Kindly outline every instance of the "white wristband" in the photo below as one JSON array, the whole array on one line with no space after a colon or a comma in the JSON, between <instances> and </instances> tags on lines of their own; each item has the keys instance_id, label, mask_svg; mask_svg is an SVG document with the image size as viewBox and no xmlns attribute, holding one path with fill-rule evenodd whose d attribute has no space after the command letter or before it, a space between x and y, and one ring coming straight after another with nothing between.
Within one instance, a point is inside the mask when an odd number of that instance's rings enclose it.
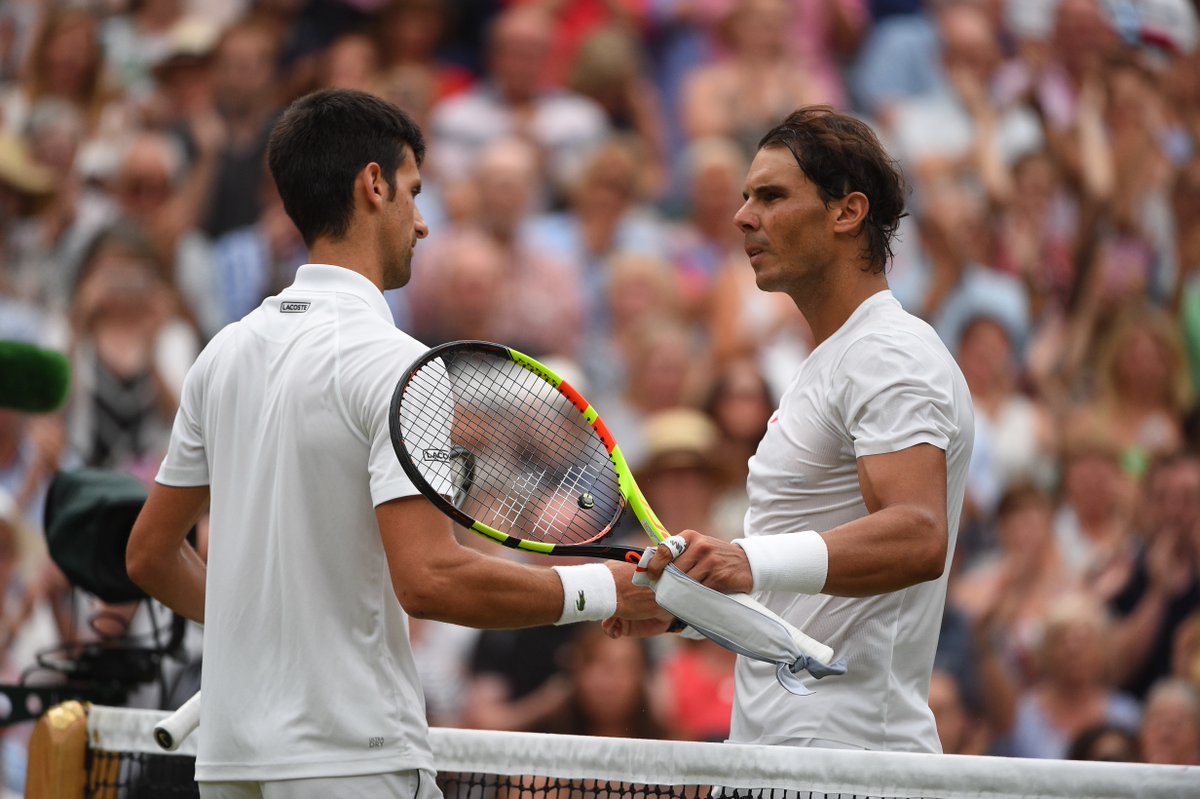
<instances>
[{"instance_id":1,"label":"white wristband","mask_svg":"<svg viewBox=\"0 0 1200 799\"><path fill-rule=\"evenodd\" d=\"M562 582L564 594L564 605L562 613L556 625L585 621L602 621L615 615L617 608L617 589L612 572L603 564L584 564L586 565L552 567Z\"/></svg>"},{"instance_id":2,"label":"white wristband","mask_svg":"<svg viewBox=\"0 0 1200 799\"><path fill-rule=\"evenodd\" d=\"M774 590L808 594L819 594L824 587L828 573L828 548L822 536L813 530L804 532L757 536L750 538L735 539L733 543L739 546L745 551L751 570L754 590Z\"/></svg>"}]
</instances>

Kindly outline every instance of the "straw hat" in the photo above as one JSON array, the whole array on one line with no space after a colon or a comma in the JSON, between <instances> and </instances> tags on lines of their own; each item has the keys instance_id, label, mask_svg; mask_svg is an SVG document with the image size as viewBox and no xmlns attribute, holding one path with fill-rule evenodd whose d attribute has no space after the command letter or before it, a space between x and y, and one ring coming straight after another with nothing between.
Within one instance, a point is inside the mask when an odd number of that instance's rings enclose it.
<instances>
[{"instance_id":1,"label":"straw hat","mask_svg":"<svg viewBox=\"0 0 1200 799\"><path fill-rule=\"evenodd\" d=\"M166 48L162 55L153 66L154 73L159 76L177 66L200 64L207 62L214 52L221 35L221 29L206 19L195 16L187 16L178 21L168 33Z\"/></svg>"},{"instance_id":2,"label":"straw hat","mask_svg":"<svg viewBox=\"0 0 1200 799\"><path fill-rule=\"evenodd\" d=\"M22 193L29 195L44 195L52 193L54 189L54 175L49 169L35 162L25 139L8 132L0 132L0 182Z\"/></svg>"},{"instance_id":3,"label":"straw hat","mask_svg":"<svg viewBox=\"0 0 1200 799\"><path fill-rule=\"evenodd\" d=\"M712 472L717 469L715 450L719 434L714 422L705 414L695 409L680 407L653 413L646 422L644 428L645 453L637 469L639 477L676 469L699 469Z\"/></svg>"}]
</instances>

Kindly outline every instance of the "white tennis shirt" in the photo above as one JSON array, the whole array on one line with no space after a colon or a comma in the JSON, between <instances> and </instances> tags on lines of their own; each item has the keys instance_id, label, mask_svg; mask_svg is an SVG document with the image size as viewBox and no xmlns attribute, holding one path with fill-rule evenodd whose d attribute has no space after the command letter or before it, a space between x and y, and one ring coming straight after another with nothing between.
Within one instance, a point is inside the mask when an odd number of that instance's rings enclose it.
<instances>
[{"instance_id":1,"label":"white tennis shirt","mask_svg":"<svg viewBox=\"0 0 1200 799\"><path fill-rule=\"evenodd\" d=\"M777 683L773 666L738 657L730 740L737 742L936 752L942 751L928 702L928 689L943 608L947 579L960 519L973 438L973 411L967 385L955 361L929 325L904 311L888 290L867 298L835 333L810 353L787 389L749 466L748 491L750 505L743 524L745 537L813 530L822 532L867 515L857 474L858 457L895 452L924 442L944 450L947 456L949 545L946 571L940 579L888 594L858 598L762 591L754 597L849 660L847 674L816 680L804 675L815 695L800 697L785 692Z\"/></svg>"},{"instance_id":2,"label":"white tennis shirt","mask_svg":"<svg viewBox=\"0 0 1200 799\"><path fill-rule=\"evenodd\" d=\"M426 348L396 328L382 294L366 277L337 266L304 265L291 286L215 336L187 374L168 452L156 479L167 486L211 486L211 517L202 672L203 705L196 778L205 781L332 777L431 767L423 698L408 638L408 620L394 593L373 507L417 492L400 467L390 442L387 418L392 393L400 375Z\"/></svg>"}]
</instances>

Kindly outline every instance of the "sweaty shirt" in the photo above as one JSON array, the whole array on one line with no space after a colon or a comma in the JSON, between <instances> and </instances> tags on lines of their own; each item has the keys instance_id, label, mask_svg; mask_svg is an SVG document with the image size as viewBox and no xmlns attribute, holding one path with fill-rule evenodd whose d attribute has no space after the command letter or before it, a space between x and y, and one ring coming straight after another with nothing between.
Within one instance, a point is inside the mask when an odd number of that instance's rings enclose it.
<instances>
[{"instance_id":1,"label":"sweaty shirt","mask_svg":"<svg viewBox=\"0 0 1200 799\"><path fill-rule=\"evenodd\" d=\"M744 523L745 537L813 530L822 532L867 515L856 471L858 457L896 452L918 444L930 444L946 452L949 543L946 572L938 579L884 595L854 598L766 591L754 597L849 660L847 674L817 680L804 676L814 695L799 697L785 692L777 683L773 666L738 657L730 741L741 743L813 745L869 749L938 752L942 751L928 702L928 687L963 500L973 437L973 411L966 382L952 356L929 325L906 312L886 289L866 299L840 328L807 356L785 393L750 464L747 488L750 504Z\"/></svg>"},{"instance_id":2,"label":"sweaty shirt","mask_svg":"<svg viewBox=\"0 0 1200 799\"><path fill-rule=\"evenodd\" d=\"M426 348L394 326L385 298L367 278L337 266L304 265L294 284L215 336L186 377L168 453L156 480L170 486L210 485L211 501L202 679L203 703L195 778L204 781L337 777L431 767L423 698L408 638L408 619L396 598L374 510L377 504L418 493L401 468L390 443L387 415L396 380Z\"/></svg>"}]
</instances>

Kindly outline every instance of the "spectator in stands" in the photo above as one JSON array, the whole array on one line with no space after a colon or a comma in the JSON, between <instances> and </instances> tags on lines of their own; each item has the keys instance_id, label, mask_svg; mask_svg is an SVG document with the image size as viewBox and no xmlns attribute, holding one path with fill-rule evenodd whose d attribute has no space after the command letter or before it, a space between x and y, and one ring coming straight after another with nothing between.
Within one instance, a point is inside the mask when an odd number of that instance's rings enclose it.
<instances>
[{"instance_id":1,"label":"spectator in stands","mask_svg":"<svg viewBox=\"0 0 1200 799\"><path fill-rule=\"evenodd\" d=\"M1055 538L1069 572L1081 578L1094 589L1102 587L1101 597L1109 598L1116 587L1108 577L1122 575L1131 557L1130 537L1136 498L1136 483L1121 469L1120 452L1111 439L1099 432L1073 432L1065 437L1061 465L1061 487L1055 518Z\"/></svg>"},{"instance_id":2,"label":"spectator in stands","mask_svg":"<svg viewBox=\"0 0 1200 799\"><path fill-rule=\"evenodd\" d=\"M474 227L441 234L437 242L426 246L413 273L423 272L421 286L412 286L410 309L412 334L430 346L458 339L475 339L511 343L505 336L507 320L518 321L510 315L512 309L504 301L506 264L502 250L489 236Z\"/></svg>"},{"instance_id":3,"label":"spectator in stands","mask_svg":"<svg viewBox=\"0 0 1200 799\"><path fill-rule=\"evenodd\" d=\"M606 336L612 325L606 301L610 276L606 264L615 255L628 253L664 257L668 254L666 229L655 210L644 202L639 190L640 154L634 141L614 137L587 156L580 170L569 183L569 206L561 211L539 215L530 228L530 245L571 266L579 272L585 307L583 329L585 337Z\"/></svg>"},{"instance_id":4,"label":"spectator in stands","mask_svg":"<svg viewBox=\"0 0 1200 799\"><path fill-rule=\"evenodd\" d=\"M713 534L729 540L742 536L745 512L750 505L745 490L749 459L754 455L776 405L776 400L760 369L750 358L741 358L716 366L703 408L716 425L718 436L716 446L719 482L714 510Z\"/></svg>"},{"instance_id":5,"label":"spectator in stands","mask_svg":"<svg viewBox=\"0 0 1200 799\"><path fill-rule=\"evenodd\" d=\"M650 686L653 669L646 641L630 638L613 640L607 637L598 625L580 625L565 652L565 675L568 688L563 705L547 723L546 728L556 733L628 738L663 738L664 730L651 703Z\"/></svg>"},{"instance_id":6,"label":"spectator in stands","mask_svg":"<svg viewBox=\"0 0 1200 799\"><path fill-rule=\"evenodd\" d=\"M748 165L737 144L726 138L706 137L690 141L679 158L684 185L685 203L683 216L674 222L670 231L670 256L680 275L685 312L690 317L705 323L715 301L713 284L726 262L741 263L744 258L743 241L736 227L728 222L738 209L742 181ZM718 347L717 361L724 360Z\"/></svg>"},{"instance_id":7,"label":"spectator in stands","mask_svg":"<svg viewBox=\"0 0 1200 799\"><path fill-rule=\"evenodd\" d=\"M983 314L1003 324L1016 352L1023 355L1030 328L1028 295L1023 285L1014 278L997 271L983 260L988 254L984 246L987 215L986 200L970 170L940 158L926 158L913 169L919 248L914 270L904 283L895 286L898 298L930 323L951 350L956 352L967 324Z\"/></svg>"},{"instance_id":8,"label":"spectator in stands","mask_svg":"<svg viewBox=\"0 0 1200 799\"><path fill-rule=\"evenodd\" d=\"M610 316L610 327L601 347L610 350L614 362L610 374L619 378L621 364L628 362L631 353L638 348L638 339L654 319L663 318L685 322L680 294L678 277L669 263L660 257L633 252L614 254L605 264L608 280L603 304ZM608 382L600 382L600 387L608 387ZM592 373L599 373L599 369L592 367Z\"/></svg>"},{"instance_id":9,"label":"spectator in stands","mask_svg":"<svg viewBox=\"0 0 1200 799\"><path fill-rule=\"evenodd\" d=\"M462 725L469 728L521 731L546 731L551 720L570 697L570 685L563 672L570 641L578 630L574 626L564 625L514 630L484 630L479 633L467 662L469 679L465 684Z\"/></svg>"},{"instance_id":10,"label":"spectator in stands","mask_svg":"<svg viewBox=\"0 0 1200 799\"><path fill-rule=\"evenodd\" d=\"M97 237L83 262L71 309L73 336L71 347L72 389L68 412L68 442L87 466L131 469L149 479L165 450L186 370L199 352L199 341L182 300L170 280L167 266L136 227L120 226Z\"/></svg>"},{"instance_id":11,"label":"spectator in stands","mask_svg":"<svg viewBox=\"0 0 1200 799\"><path fill-rule=\"evenodd\" d=\"M734 692L736 654L708 640L698 640L680 637L669 652L663 656L653 693L654 703L657 707L669 737L685 740L723 742L728 739Z\"/></svg>"},{"instance_id":12,"label":"spectator in stands","mask_svg":"<svg viewBox=\"0 0 1200 799\"><path fill-rule=\"evenodd\" d=\"M254 223L261 211L263 168L268 136L281 107L277 89L280 44L278 31L265 20L247 16L225 29L216 47L213 66L215 102L225 126L225 133L202 227L209 236L216 237L230 230Z\"/></svg>"},{"instance_id":13,"label":"spectator in stands","mask_svg":"<svg viewBox=\"0 0 1200 799\"><path fill-rule=\"evenodd\" d=\"M46 98L58 98L74 105L83 116L88 137L98 136L110 96L107 84L108 73L100 40L98 19L92 11L80 7L62 6L45 9L30 48L19 83L0 94L0 124L8 131L23 132L33 105Z\"/></svg>"},{"instance_id":14,"label":"spectator in stands","mask_svg":"<svg viewBox=\"0 0 1200 799\"><path fill-rule=\"evenodd\" d=\"M551 191L562 192L570 176L577 171L586 157L609 133L604 111L594 102L570 92L543 88L544 70L552 41L551 19L539 7L519 5L504 10L490 25L487 47L487 70L484 81L470 90L444 100L432 113L430 166L440 181L453 183L467 179L477 158L486 146L500 138L518 136L537 143Z\"/></svg>"},{"instance_id":15,"label":"spectator in stands","mask_svg":"<svg viewBox=\"0 0 1200 799\"><path fill-rule=\"evenodd\" d=\"M221 31L205 18L186 17L172 27L165 50L153 66L153 93L139 103L143 126L178 137L190 164L200 156L200 145L212 141L219 141L224 137L225 124L216 107L213 66L215 50Z\"/></svg>"},{"instance_id":16,"label":"spectator in stands","mask_svg":"<svg viewBox=\"0 0 1200 799\"><path fill-rule=\"evenodd\" d=\"M993 218L992 237L995 243L993 257L997 269L1020 279L1026 285L1034 327L1060 321L1070 300L1075 268L1073 261L1079 202L1074 193L1067 188L1059 162L1044 149L1037 149L1017 157L1008 170L1008 184L998 190L992 186L992 199L996 214Z\"/></svg>"},{"instance_id":17,"label":"spectator in stands","mask_svg":"<svg viewBox=\"0 0 1200 799\"><path fill-rule=\"evenodd\" d=\"M1143 480L1142 501L1139 509L1137 550L1111 603L1118 620L1114 638L1122 654L1116 675L1120 686L1142 699L1155 682L1176 672L1172 656L1174 644L1182 634L1186 619L1200 608L1200 556L1196 553L1200 540L1200 459L1194 453L1182 452L1152 462Z\"/></svg>"},{"instance_id":18,"label":"spectator in stands","mask_svg":"<svg viewBox=\"0 0 1200 799\"><path fill-rule=\"evenodd\" d=\"M1112 659L1120 655L1110 644L1111 622L1100 603L1086 594L1077 594L1059 600L1047 616L1044 636L1039 651L1039 679L1019 698L1014 726L1007 731L1006 752L1021 757L1064 758L1070 744L1082 731L1102 722L1116 723L1135 731L1140 723L1140 708L1134 699L1113 689L1111 679Z\"/></svg>"},{"instance_id":19,"label":"spectator in stands","mask_svg":"<svg viewBox=\"0 0 1200 799\"><path fill-rule=\"evenodd\" d=\"M183 19L187 9L184 0L143 0L131 5L126 13L112 14L105 19L101 29L101 41L114 80L132 99L142 100L150 94L153 88L152 68L170 51L172 28Z\"/></svg>"},{"instance_id":20,"label":"spectator in stands","mask_svg":"<svg viewBox=\"0 0 1200 799\"><path fill-rule=\"evenodd\" d=\"M168 278L184 298L205 337L210 337L229 321L221 306L211 240L198 227L208 183L217 167L217 141L201 143L200 156L189 171L181 149L175 140L161 133L144 131L130 140L111 185L117 213L113 219L131 222L140 227L156 250L158 260L166 265Z\"/></svg>"},{"instance_id":21,"label":"spectator in stands","mask_svg":"<svg viewBox=\"0 0 1200 799\"><path fill-rule=\"evenodd\" d=\"M505 286L501 312L505 322L501 332L506 342L533 355L576 356L584 309L583 289L577 264L534 244L531 229L537 204L538 158L536 147L526 140L508 137L485 148L476 166L470 185L475 202L474 221L502 251ZM426 278L437 279L436 275L427 273Z\"/></svg>"},{"instance_id":22,"label":"spectator in stands","mask_svg":"<svg viewBox=\"0 0 1200 799\"><path fill-rule=\"evenodd\" d=\"M1148 693L1139 737L1142 762L1191 766L1200 766L1200 689L1193 683L1177 679L1168 679L1156 683Z\"/></svg>"},{"instance_id":23,"label":"spectator in stands","mask_svg":"<svg viewBox=\"0 0 1200 799\"><path fill-rule=\"evenodd\" d=\"M699 357L687 328L679 319L655 314L641 320L628 337L632 347L624 354L622 382L607 390L600 388L593 394L596 407L604 409L604 420L631 465L641 463L647 454L646 422L657 412L680 406L694 406L702 378L703 357Z\"/></svg>"},{"instance_id":24,"label":"spectator in stands","mask_svg":"<svg viewBox=\"0 0 1200 799\"><path fill-rule=\"evenodd\" d=\"M1200 389L1200 225L1187 222L1200 218L1200 153L1180 168L1172 194L1172 204L1177 224L1178 241L1176 246L1181 270L1177 287L1177 301L1171 305L1176 308L1184 340L1193 389ZM1194 139L1200 142L1200 126Z\"/></svg>"},{"instance_id":25,"label":"spectator in stands","mask_svg":"<svg viewBox=\"0 0 1200 799\"><path fill-rule=\"evenodd\" d=\"M316 68L317 79L315 88L345 88L371 92L376 91L381 79L381 67L382 55L376 40L368 35L359 33L349 33L338 36L321 54Z\"/></svg>"},{"instance_id":26,"label":"spectator in stands","mask_svg":"<svg viewBox=\"0 0 1200 799\"><path fill-rule=\"evenodd\" d=\"M4 242L4 262L0 270L0 294L9 294L48 316L47 324L62 322L74 277L87 242L107 220L108 203L99 200L95 191L86 191L73 164L83 134L81 117L75 107L60 100L45 100L37 102L29 124L30 138L0 131L0 241Z\"/></svg>"},{"instance_id":27,"label":"spectator in stands","mask_svg":"<svg viewBox=\"0 0 1200 799\"><path fill-rule=\"evenodd\" d=\"M679 109L684 132L688 137L725 136L739 142L748 157L753 154L764 131L799 106L825 102L830 99L799 65L797 57L789 43L794 5L786 0L738 0L727 13L719 29L728 50L726 56L695 69L689 76L682 90Z\"/></svg>"},{"instance_id":28,"label":"spectator in stands","mask_svg":"<svg viewBox=\"0 0 1200 799\"><path fill-rule=\"evenodd\" d=\"M575 357L583 311L582 286L576 264L533 242L531 230L536 193L537 157L534 145L519 139L504 139L487 146L461 196L471 201L454 212L457 217L441 234L435 232L416 255L413 278L400 301L403 305L399 312L409 316L418 330L432 330L466 314L445 304L454 302L454 294L446 285L446 274L459 274L457 249L467 243L477 255L479 244L491 252L500 284L493 287L491 296L481 298L491 306L482 312L493 337L534 356L557 355Z\"/></svg>"},{"instance_id":29,"label":"spectator in stands","mask_svg":"<svg viewBox=\"0 0 1200 799\"><path fill-rule=\"evenodd\" d=\"M1187 616L1176 629L1171 648L1171 675L1191 682L1200 687L1200 611L1196 611Z\"/></svg>"},{"instance_id":30,"label":"spectator in stands","mask_svg":"<svg viewBox=\"0 0 1200 799\"><path fill-rule=\"evenodd\" d=\"M718 437L716 425L701 411L691 407L675 407L654 412L645 419L643 430L645 450L640 459L632 464L636 479L648 502L668 530L697 529L713 529L718 467L716 448Z\"/></svg>"},{"instance_id":31,"label":"spectator in stands","mask_svg":"<svg viewBox=\"0 0 1200 799\"><path fill-rule=\"evenodd\" d=\"M1050 138L1067 138L1075 122L1081 92L1104 60L1120 48L1121 43L1111 17L1100 0L1057 0L1047 30L1032 29L1020 31L1018 57L1005 65L997 79L1001 102L1025 101L1037 108Z\"/></svg>"},{"instance_id":32,"label":"spectator in stands","mask_svg":"<svg viewBox=\"0 0 1200 799\"><path fill-rule=\"evenodd\" d=\"M570 2L535 0L516 0L516 4L539 7L548 12L552 25L552 43L543 71L543 85L552 88L562 87L568 83L572 67L587 39L598 30L620 28L640 38L649 32L648 18L653 4L637 0L574 0Z\"/></svg>"},{"instance_id":33,"label":"spectator in stands","mask_svg":"<svg viewBox=\"0 0 1200 799\"><path fill-rule=\"evenodd\" d=\"M293 282L298 267L307 262L307 249L295 225L287 214L273 180L267 175L264 179L262 212L254 224L228 232L214 242L213 252L215 276L222 318L228 321L238 320L255 308L267 297L274 295Z\"/></svg>"},{"instance_id":34,"label":"spectator in stands","mask_svg":"<svg viewBox=\"0 0 1200 799\"><path fill-rule=\"evenodd\" d=\"M1107 61L1097 79L1101 83L1104 131L1113 171L1111 191L1094 218L1095 251L1090 266L1096 299L1104 311L1136 301L1147 301L1162 308L1174 297L1179 269L1176 251L1175 219L1169 202L1177 167L1166 144L1172 136L1167 128L1166 100L1158 79L1127 54ZM1081 107L1090 102L1086 85Z\"/></svg>"},{"instance_id":35,"label":"spectator in stands","mask_svg":"<svg viewBox=\"0 0 1200 799\"><path fill-rule=\"evenodd\" d=\"M1099 430L1119 447L1122 467L1133 477L1139 477L1153 458L1175 451L1183 442L1182 419L1191 402L1191 381L1177 328L1166 313L1144 302L1136 300L1123 308L1115 318L1110 318L1107 333L1100 341L1095 360L1095 393L1090 401L1072 410L1071 428Z\"/></svg>"},{"instance_id":36,"label":"spectator in stands","mask_svg":"<svg viewBox=\"0 0 1200 799\"><path fill-rule=\"evenodd\" d=\"M376 33L383 59L382 66L385 73L393 73L399 69L418 71L433 85L433 102L440 101L466 90L474 83L474 76L465 67L443 60L439 50L456 5L445 0L390 0L380 13Z\"/></svg>"},{"instance_id":37,"label":"spectator in stands","mask_svg":"<svg viewBox=\"0 0 1200 799\"><path fill-rule=\"evenodd\" d=\"M899 99L877 110L878 117L893 139L900 159L912 164L930 157L950 161L952 166L973 161L975 171L987 180L990 159L997 159L1003 164L1011 164L1016 157L1040 146L1043 139L1036 114L1021 104L1002 104L993 97L993 84L1002 62L1001 31L983 3L955 1L935 3L934 17L940 45L934 85L916 96Z\"/></svg>"},{"instance_id":38,"label":"spectator in stands","mask_svg":"<svg viewBox=\"0 0 1200 799\"><path fill-rule=\"evenodd\" d=\"M595 29L583 39L572 61L567 83L569 89L596 102L605 111L610 127L617 132L637 138L643 155L641 182L644 195L650 198L660 198L666 188L668 159L664 112L657 90L647 75L647 52L632 31L619 25Z\"/></svg>"},{"instance_id":39,"label":"spectator in stands","mask_svg":"<svg viewBox=\"0 0 1200 799\"><path fill-rule=\"evenodd\" d=\"M1000 501L995 515L998 545L994 554L985 554L965 567L951 589L950 602L967 614L973 626L980 628L999 649L1004 662L1018 685L1026 685L1033 681L1037 670L1036 656L1046 631L1045 626L1049 612L1060 599L1075 589L1078 584L1066 567L1053 535L1053 505L1049 496L1030 483L1018 483L1008 489Z\"/></svg>"},{"instance_id":40,"label":"spectator in stands","mask_svg":"<svg viewBox=\"0 0 1200 799\"><path fill-rule=\"evenodd\" d=\"M1066 756L1070 760L1114 762L1138 762L1140 758L1139 754L1137 734L1122 726L1106 723L1101 723L1083 731L1072 742Z\"/></svg>"},{"instance_id":41,"label":"spectator in stands","mask_svg":"<svg viewBox=\"0 0 1200 799\"><path fill-rule=\"evenodd\" d=\"M903 0L890 4L907 6L892 13L880 14L878 2L871 2L873 20L862 44L853 61L849 76L854 104L869 118L886 125L888 110L896 101L929 93L939 85L940 75L938 67L940 40L933 13L943 3L938 0Z\"/></svg>"},{"instance_id":42,"label":"spectator in stands","mask_svg":"<svg viewBox=\"0 0 1200 799\"><path fill-rule=\"evenodd\" d=\"M974 509L973 517L980 512L990 515L995 509L995 503L1008 487L1019 481L1032 482L1047 490L1052 488L1056 478L1054 461L1058 448L1057 431L1049 409L1037 399L1020 390L1021 364L1009 331L1003 323L985 314L968 322L960 339L956 356L970 389L976 413L976 436L987 436L986 452L990 458L991 474L987 475L987 496L981 496L976 490L969 490L970 500L983 505Z\"/></svg>"},{"instance_id":43,"label":"spectator in stands","mask_svg":"<svg viewBox=\"0 0 1200 799\"><path fill-rule=\"evenodd\" d=\"M929 706L933 712L943 753L965 755L981 755L987 752L988 734L986 728L978 722L964 701L961 686L951 673L934 668L931 678L929 693Z\"/></svg>"}]
</instances>

